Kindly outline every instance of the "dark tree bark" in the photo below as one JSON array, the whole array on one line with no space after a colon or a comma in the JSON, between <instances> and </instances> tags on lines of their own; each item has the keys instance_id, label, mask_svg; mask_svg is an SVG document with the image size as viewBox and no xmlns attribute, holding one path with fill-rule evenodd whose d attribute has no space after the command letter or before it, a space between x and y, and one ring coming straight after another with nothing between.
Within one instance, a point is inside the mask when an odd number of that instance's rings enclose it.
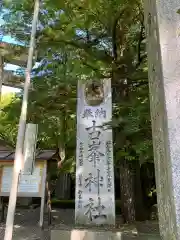
<instances>
[{"instance_id":1,"label":"dark tree bark","mask_svg":"<svg viewBox=\"0 0 180 240\"><path fill-rule=\"evenodd\" d=\"M151 189L156 188L155 179L154 163L148 162L141 164L140 175L141 175L142 191L143 198L145 209L146 207L147 219L150 219L151 209L153 205L157 203L156 194L153 194L152 197L149 197L148 194L150 193Z\"/></svg>"},{"instance_id":2,"label":"dark tree bark","mask_svg":"<svg viewBox=\"0 0 180 240\"><path fill-rule=\"evenodd\" d=\"M135 200L134 189L133 178L133 174L131 170L130 164L127 160L123 159L121 159L120 162L120 182L121 200L121 207L122 212L125 222L130 223L134 222L135 220Z\"/></svg>"},{"instance_id":3,"label":"dark tree bark","mask_svg":"<svg viewBox=\"0 0 180 240\"><path fill-rule=\"evenodd\" d=\"M132 164L134 173L133 179L134 183L134 190L135 208L135 215L136 221L143 221L147 219L147 212L144 205L143 196L141 180L140 167L140 165L139 160L135 160L130 164Z\"/></svg>"},{"instance_id":4,"label":"dark tree bark","mask_svg":"<svg viewBox=\"0 0 180 240\"><path fill-rule=\"evenodd\" d=\"M122 212L125 222L130 223L134 222L135 221L142 221L146 219L146 212L144 206L143 200L141 183L140 174L140 165L138 160L130 161L128 161L124 159L123 158L120 162L120 182L121 200L121 204Z\"/></svg>"}]
</instances>

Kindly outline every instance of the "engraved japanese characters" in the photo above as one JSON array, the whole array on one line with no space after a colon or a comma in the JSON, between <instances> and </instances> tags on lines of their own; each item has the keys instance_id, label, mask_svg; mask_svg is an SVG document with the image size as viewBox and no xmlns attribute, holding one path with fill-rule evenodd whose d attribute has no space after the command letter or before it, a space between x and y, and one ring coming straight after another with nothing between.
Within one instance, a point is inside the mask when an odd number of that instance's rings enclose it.
<instances>
[{"instance_id":1,"label":"engraved japanese characters","mask_svg":"<svg viewBox=\"0 0 180 240\"><path fill-rule=\"evenodd\" d=\"M112 131L108 124L111 120L112 116L111 88L111 84L110 80L105 80L101 82L92 81L87 83L79 82L78 87L77 125L77 139L76 162L76 195L75 218L76 224L91 225L115 225L115 214L114 191L114 177L113 158L112 135Z\"/></svg>"}]
</instances>

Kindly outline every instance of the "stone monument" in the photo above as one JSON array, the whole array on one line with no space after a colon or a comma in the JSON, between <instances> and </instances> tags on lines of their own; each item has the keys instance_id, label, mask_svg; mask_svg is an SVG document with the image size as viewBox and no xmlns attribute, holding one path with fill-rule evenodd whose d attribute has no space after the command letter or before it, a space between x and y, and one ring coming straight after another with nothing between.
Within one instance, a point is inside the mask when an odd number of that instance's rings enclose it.
<instances>
[{"instance_id":1,"label":"stone monument","mask_svg":"<svg viewBox=\"0 0 180 240\"><path fill-rule=\"evenodd\" d=\"M76 168L76 188L75 211L75 223L79 225L115 225L115 211L114 188L114 173L113 158L112 135L112 131L109 125L112 117L111 80L105 80L100 82L92 81L87 83L83 82L79 82L78 87L77 120L77 135Z\"/></svg>"},{"instance_id":2,"label":"stone monument","mask_svg":"<svg viewBox=\"0 0 180 240\"><path fill-rule=\"evenodd\" d=\"M155 167L156 173L156 181L158 201L159 221L161 236L163 240L180 240L180 14L178 14L180 7L180 0L145 0L145 21L147 36L148 63L151 112L153 138Z\"/></svg>"},{"instance_id":3,"label":"stone monument","mask_svg":"<svg viewBox=\"0 0 180 240\"><path fill-rule=\"evenodd\" d=\"M38 125L36 124L29 123L27 124L26 125L25 137L24 142L24 165L22 173L26 175L31 175L34 169L34 164L36 156L36 147L38 131Z\"/></svg>"},{"instance_id":4,"label":"stone monument","mask_svg":"<svg viewBox=\"0 0 180 240\"><path fill-rule=\"evenodd\" d=\"M29 123L27 124L26 125L25 137L24 142L24 165L22 171L22 175L32 175L34 168L34 164L36 156L36 146L38 130L38 125L30 123ZM32 204L32 197L20 197L22 198L17 198L17 204L24 206L30 206L28 205Z\"/></svg>"}]
</instances>

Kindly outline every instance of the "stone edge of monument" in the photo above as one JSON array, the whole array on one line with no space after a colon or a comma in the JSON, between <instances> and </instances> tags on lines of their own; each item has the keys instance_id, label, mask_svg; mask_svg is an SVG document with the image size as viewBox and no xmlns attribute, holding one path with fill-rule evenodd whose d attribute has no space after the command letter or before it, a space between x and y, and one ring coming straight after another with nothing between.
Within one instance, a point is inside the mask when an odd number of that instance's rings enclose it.
<instances>
[{"instance_id":1,"label":"stone edge of monument","mask_svg":"<svg viewBox=\"0 0 180 240\"><path fill-rule=\"evenodd\" d=\"M50 240L57 240L61 239L66 240L90 240L94 239L101 240L110 240L108 239L115 240L126 240L126 239L130 240L137 239L134 237L138 237L137 232L133 232L133 231L127 233L123 231L116 231L104 230L78 229L66 230L62 230L54 229L56 230L51 230L50 236Z\"/></svg>"},{"instance_id":2,"label":"stone edge of monument","mask_svg":"<svg viewBox=\"0 0 180 240\"><path fill-rule=\"evenodd\" d=\"M104 100L100 105L94 106L88 105L85 98L85 85L83 81L78 81L78 91L77 114L77 133L76 156L76 177L75 220L75 224L91 226L98 225L115 225L115 210L114 175L113 152L113 146L112 129L104 127L104 124L111 121L112 117L112 104L111 83L110 79L103 82L104 95L105 94Z\"/></svg>"}]
</instances>

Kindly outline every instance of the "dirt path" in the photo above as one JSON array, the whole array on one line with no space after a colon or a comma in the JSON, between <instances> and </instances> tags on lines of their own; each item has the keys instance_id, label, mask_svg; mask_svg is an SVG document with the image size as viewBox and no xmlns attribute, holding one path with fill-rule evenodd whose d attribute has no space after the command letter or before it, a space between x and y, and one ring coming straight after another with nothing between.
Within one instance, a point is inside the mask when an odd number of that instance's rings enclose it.
<instances>
[{"instance_id":1,"label":"dirt path","mask_svg":"<svg viewBox=\"0 0 180 240\"><path fill-rule=\"evenodd\" d=\"M38 225L39 219L39 208L37 209L21 209L16 211L15 219L14 232L13 240L50 240L50 231L53 227L53 229L63 229L68 230L74 228L74 211L69 209L62 210L53 210L53 225L48 229L46 218L45 215L45 223L44 230L41 230ZM158 227L157 223L152 222L150 223L137 223L136 226L123 225L119 225L118 230L121 229L125 234L122 240L129 240L133 239L144 240L159 240ZM4 236L5 223L0 223L0 240L3 240ZM129 233L131 236L133 231L136 231L136 228L140 232L140 236L138 238L134 237L128 237Z\"/></svg>"}]
</instances>

